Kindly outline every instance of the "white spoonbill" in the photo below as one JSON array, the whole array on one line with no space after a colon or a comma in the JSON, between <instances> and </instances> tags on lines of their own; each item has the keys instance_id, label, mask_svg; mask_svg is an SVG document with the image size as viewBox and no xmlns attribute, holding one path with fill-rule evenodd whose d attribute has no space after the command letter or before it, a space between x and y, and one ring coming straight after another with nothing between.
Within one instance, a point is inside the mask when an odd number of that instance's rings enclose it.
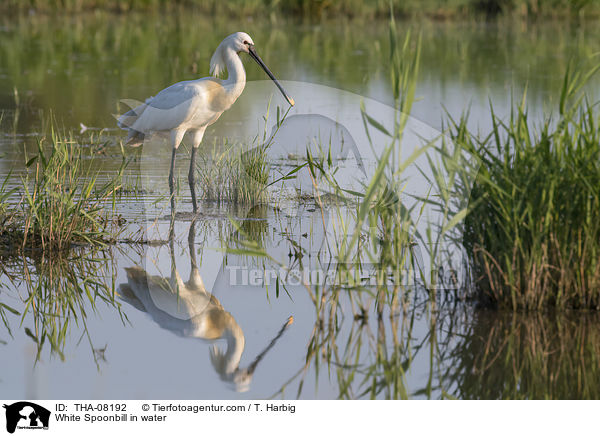
<instances>
[{"instance_id":1,"label":"white spoonbill","mask_svg":"<svg viewBox=\"0 0 600 436\"><path fill-rule=\"evenodd\" d=\"M183 337L199 339L212 342L226 340L227 345L224 351L214 344L210 351L210 361L222 380L230 383L239 391L247 391L257 366L293 322L293 317L289 317L278 333L256 358L247 367L239 367L245 347L245 337L243 331L231 313L227 312L216 297L207 292L198 267L195 243L195 221L191 222L188 234L188 250L190 257L190 267L189 280L184 282L177 269L175 255L174 240L170 241L169 248L171 263L171 278L151 275L140 267L126 268L127 282L119 285L119 297L139 310L150 315L151 319L161 327Z\"/></svg>"},{"instance_id":2,"label":"white spoonbill","mask_svg":"<svg viewBox=\"0 0 600 436\"><path fill-rule=\"evenodd\" d=\"M169 135L172 147L172 154L169 177L172 213L174 213L174 164L177 150L185 134L190 133L193 147L188 177L192 198L194 214L198 212L195 190L195 155L207 127L215 122L225 110L229 109L241 94L245 86L246 80L245 70L239 55L242 52L248 53L263 69L274 82L290 105L294 106L294 101L286 92L256 52L252 38L247 33L237 32L226 37L217 48L210 61L210 72L214 77L207 77L195 80L179 82L164 89L154 96L147 99L145 103L119 117L118 125L128 131L127 144L133 146L140 146L146 136L156 133ZM224 80L217 78L226 69L229 77Z\"/></svg>"}]
</instances>

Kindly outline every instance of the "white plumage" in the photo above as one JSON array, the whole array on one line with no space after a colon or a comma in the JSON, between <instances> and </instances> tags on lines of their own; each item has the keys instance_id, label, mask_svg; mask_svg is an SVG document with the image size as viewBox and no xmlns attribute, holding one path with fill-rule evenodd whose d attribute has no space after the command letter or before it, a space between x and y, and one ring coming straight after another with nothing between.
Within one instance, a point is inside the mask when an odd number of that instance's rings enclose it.
<instances>
[{"instance_id":1,"label":"white plumage","mask_svg":"<svg viewBox=\"0 0 600 436\"><path fill-rule=\"evenodd\" d=\"M217 120L223 112L231 107L243 91L246 81L245 69L239 56L241 52L248 53L265 71L278 87L291 106L295 103L286 93L270 71L254 50L254 44L250 36L243 32L237 32L225 38L217 48L211 59L210 72L216 77L209 77L176 83L161 91L153 97L148 98L144 104L138 106L118 118L118 125L128 131L127 144L133 146L140 146L147 136L157 133L169 136L173 150L169 178L172 212L174 212L174 164L176 151L186 133L191 134L192 152L188 179L191 189L194 212L198 212L195 191L195 177L194 164L196 151L202 140L206 128ZM228 73L227 80L218 78L226 69Z\"/></svg>"},{"instance_id":2,"label":"white plumage","mask_svg":"<svg viewBox=\"0 0 600 436\"><path fill-rule=\"evenodd\" d=\"M240 364L245 346L244 332L231 313L227 312L216 297L207 292L198 267L195 251L195 222L191 223L188 235L188 247L190 258L190 277L185 283L178 271L175 260L173 243L169 245L171 261L171 275L168 279L163 277L149 274L139 266L126 268L127 282L119 285L119 297L139 310L148 314L160 327L170 331L181 337L196 338L213 342L225 339L227 345L224 351L214 343L210 350L210 361L222 380L232 384L237 391L244 391L248 389L257 365L293 321L292 316L288 319L277 335L263 351L244 369Z\"/></svg>"}]
</instances>

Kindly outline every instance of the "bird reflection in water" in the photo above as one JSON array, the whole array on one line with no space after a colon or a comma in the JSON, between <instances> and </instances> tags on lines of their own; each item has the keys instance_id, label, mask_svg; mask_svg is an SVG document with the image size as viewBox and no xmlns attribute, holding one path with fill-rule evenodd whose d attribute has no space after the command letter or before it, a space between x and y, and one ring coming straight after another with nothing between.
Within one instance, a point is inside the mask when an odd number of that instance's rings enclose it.
<instances>
[{"instance_id":1,"label":"bird reflection in water","mask_svg":"<svg viewBox=\"0 0 600 436\"><path fill-rule=\"evenodd\" d=\"M245 339L243 331L231 314L225 310L217 298L206 291L197 263L194 244L195 238L195 221L191 222L188 234L188 243L191 267L190 277L187 282L183 281L176 267L174 251L174 240L170 239L169 250L171 261L171 275L169 279L149 274L139 266L126 268L128 282L120 285L119 292L121 298L139 310L148 314L158 325L182 337L198 338L209 341L226 340L226 347L224 351L214 343L210 350L210 361L222 380L229 383L240 393L248 390L256 367L285 331L293 322L293 317L290 316L270 343L246 368L239 367L245 345Z\"/></svg>"}]
</instances>

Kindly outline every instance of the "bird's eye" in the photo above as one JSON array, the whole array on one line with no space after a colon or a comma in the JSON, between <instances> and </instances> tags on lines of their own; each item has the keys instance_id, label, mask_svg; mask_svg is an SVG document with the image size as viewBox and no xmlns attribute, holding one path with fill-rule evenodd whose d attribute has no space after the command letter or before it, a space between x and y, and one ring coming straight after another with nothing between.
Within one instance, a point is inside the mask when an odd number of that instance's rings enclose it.
<instances>
[{"instance_id":1,"label":"bird's eye","mask_svg":"<svg viewBox=\"0 0 600 436\"><path fill-rule=\"evenodd\" d=\"M243 43L243 44L248 45L249 45L249 42L245 40Z\"/></svg>"}]
</instances>

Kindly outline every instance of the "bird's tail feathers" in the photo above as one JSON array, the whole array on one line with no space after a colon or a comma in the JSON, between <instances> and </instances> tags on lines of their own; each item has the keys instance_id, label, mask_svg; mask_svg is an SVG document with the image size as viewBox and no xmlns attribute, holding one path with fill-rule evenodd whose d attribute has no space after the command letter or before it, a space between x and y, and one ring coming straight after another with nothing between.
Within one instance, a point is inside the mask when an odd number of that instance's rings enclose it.
<instances>
[{"instance_id":1,"label":"bird's tail feathers","mask_svg":"<svg viewBox=\"0 0 600 436\"><path fill-rule=\"evenodd\" d=\"M137 147L143 144L145 136L145 134L133 128L136 122L143 113L147 107L147 104L150 99L143 103L136 100L124 99L120 101L132 109L121 115L114 115L117 120L117 124L120 128L128 131L128 135L125 142L128 146Z\"/></svg>"},{"instance_id":2,"label":"bird's tail feathers","mask_svg":"<svg viewBox=\"0 0 600 436\"><path fill-rule=\"evenodd\" d=\"M122 99L121 103L125 104L132 109L121 115L113 115L117 120L117 125L121 128L126 130L132 127L138 119L143 113L146 109L148 105L149 99L144 103L136 100L126 99Z\"/></svg>"},{"instance_id":3,"label":"bird's tail feathers","mask_svg":"<svg viewBox=\"0 0 600 436\"><path fill-rule=\"evenodd\" d=\"M130 304L137 309L143 312L147 312L143 304L135 294L135 293L129 284L122 283L119 287L119 295L122 299Z\"/></svg>"}]
</instances>

